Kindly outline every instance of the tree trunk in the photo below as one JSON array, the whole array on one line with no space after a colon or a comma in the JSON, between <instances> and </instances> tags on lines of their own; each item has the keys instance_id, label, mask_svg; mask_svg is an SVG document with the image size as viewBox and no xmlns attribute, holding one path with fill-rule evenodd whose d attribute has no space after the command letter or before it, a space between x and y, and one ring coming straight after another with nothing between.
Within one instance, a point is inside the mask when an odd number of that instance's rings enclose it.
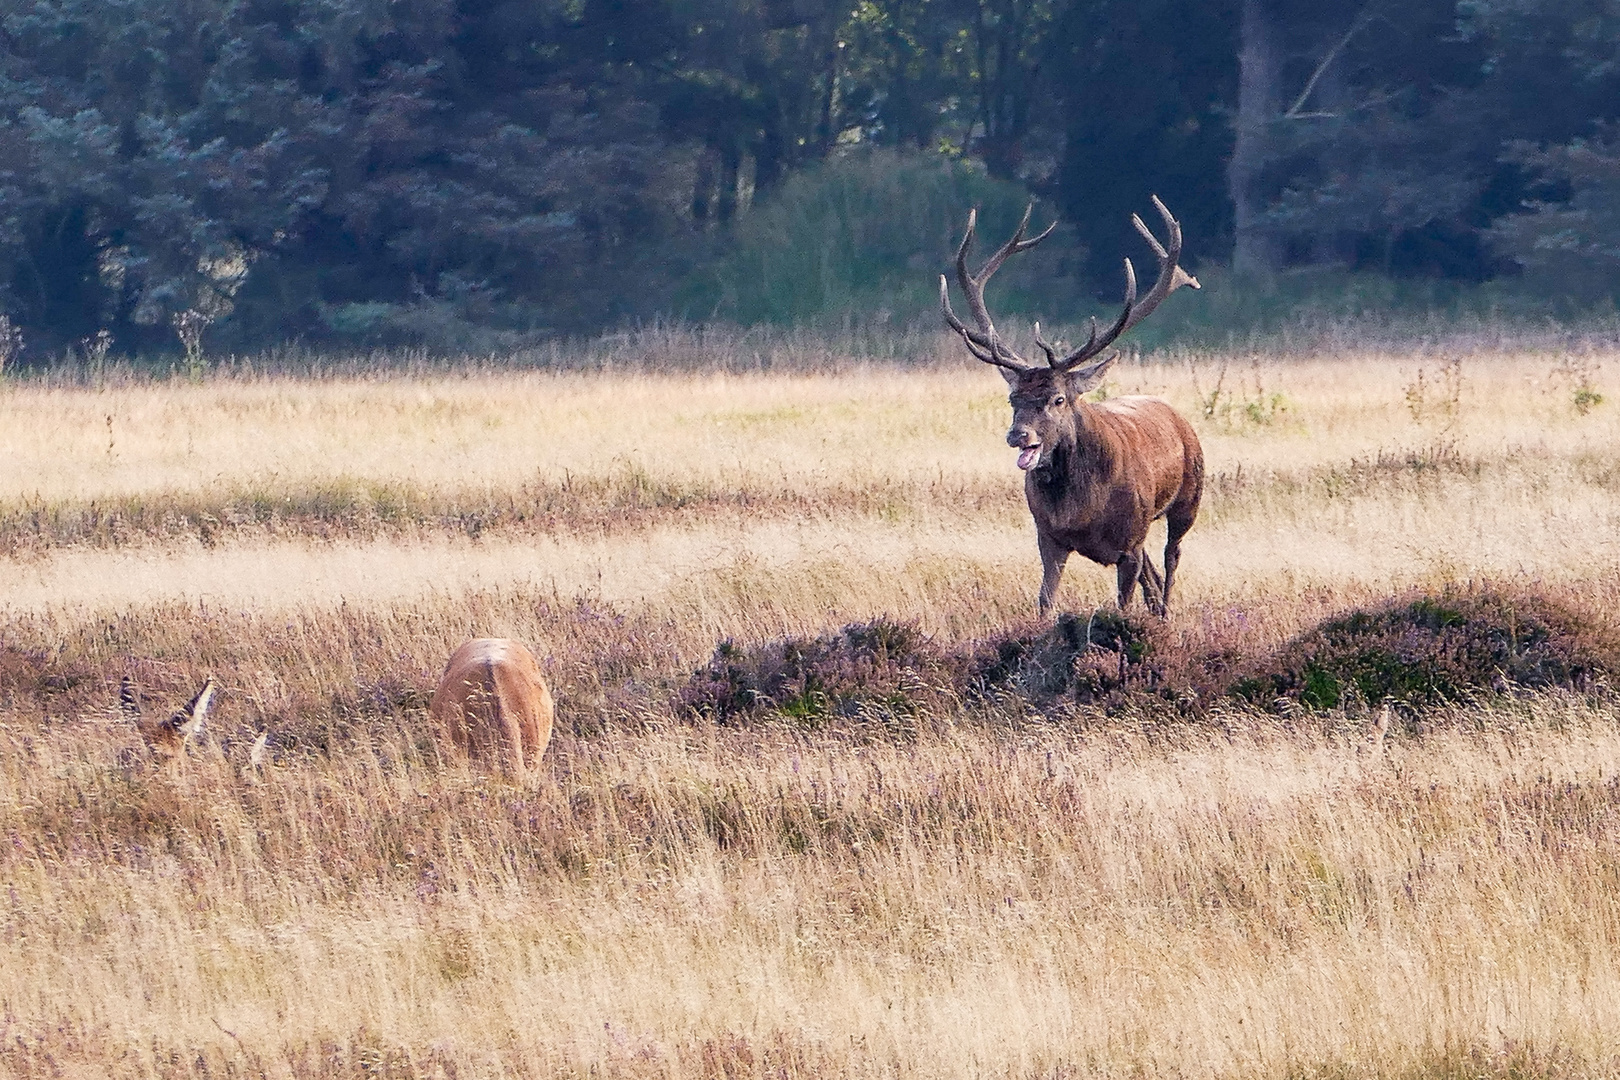
<instances>
[{"instance_id":1,"label":"tree trunk","mask_svg":"<svg viewBox=\"0 0 1620 1080\"><path fill-rule=\"evenodd\" d=\"M741 153L734 144L728 144L720 150L720 170L715 211L717 221L722 224L730 222L734 217L737 205L738 181L741 162Z\"/></svg>"},{"instance_id":2,"label":"tree trunk","mask_svg":"<svg viewBox=\"0 0 1620 1080\"><path fill-rule=\"evenodd\" d=\"M694 171L693 193L691 203L691 213L694 223L700 227L706 226L710 216L711 204L715 194L715 156L712 150L706 147L697 154Z\"/></svg>"},{"instance_id":3,"label":"tree trunk","mask_svg":"<svg viewBox=\"0 0 1620 1080\"><path fill-rule=\"evenodd\" d=\"M1233 269L1243 274L1268 274L1278 268L1279 256L1277 241L1264 226L1265 193L1259 185L1270 147L1269 129L1278 112L1279 59L1275 34L1261 0L1242 0L1238 98L1234 146L1228 170L1228 188L1234 211L1234 234Z\"/></svg>"},{"instance_id":4,"label":"tree trunk","mask_svg":"<svg viewBox=\"0 0 1620 1080\"><path fill-rule=\"evenodd\" d=\"M1359 13L1349 27L1327 26L1321 31L1316 49L1319 65L1316 73L1300 97L1300 111L1308 113L1330 113L1341 116L1350 111L1352 93L1346 77L1345 65L1341 62L1343 50L1362 24ZM1310 263L1315 266L1345 266L1351 262L1342 229L1332 216L1324 215L1311 230ZM1315 151L1319 169L1329 183L1349 184L1354 165L1340 140L1327 140ZM1307 119L1294 122L1312 123L1321 121Z\"/></svg>"}]
</instances>

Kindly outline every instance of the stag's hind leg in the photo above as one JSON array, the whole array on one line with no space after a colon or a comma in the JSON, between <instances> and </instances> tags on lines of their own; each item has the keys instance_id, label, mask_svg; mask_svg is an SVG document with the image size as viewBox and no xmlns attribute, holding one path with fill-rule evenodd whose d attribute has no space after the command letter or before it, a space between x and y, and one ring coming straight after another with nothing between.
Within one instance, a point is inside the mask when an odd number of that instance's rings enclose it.
<instances>
[{"instance_id":1,"label":"stag's hind leg","mask_svg":"<svg viewBox=\"0 0 1620 1080\"><path fill-rule=\"evenodd\" d=\"M1138 579L1142 588L1144 602L1151 613L1161 617L1165 616L1167 607L1166 580L1160 576L1159 572L1145 549L1139 555L1141 564Z\"/></svg>"},{"instance_id":2,"label":"stag's hind leg","mask_svg":"<svg viewBox=\"0 0 1620 1080\"><path fill-rule=\"evenodd\" d=\"M1171 504L1166 513L1167 539L1164 556L1164 576L1162 594L1164 608L1167 609L1176 569L1179 563L1181 539L1193 525L1199 506L1201 491L1201 484L1190 492L1186 493Z\"/></svg>"}]
</instances>

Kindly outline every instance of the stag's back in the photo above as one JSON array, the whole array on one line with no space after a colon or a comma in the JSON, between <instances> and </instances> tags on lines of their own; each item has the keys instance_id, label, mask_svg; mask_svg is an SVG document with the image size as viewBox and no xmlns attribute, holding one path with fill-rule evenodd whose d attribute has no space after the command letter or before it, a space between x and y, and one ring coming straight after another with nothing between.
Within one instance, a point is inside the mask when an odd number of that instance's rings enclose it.
<instances>
[{"instance_id":1,"label":"stag's back","mask_svg":"<svg viewBox=\"0 0 1620 1080\"><path fill-rule=\"evenodd\" d=\"M468 641L453 653L430 704L430 712L440 729L448 734L454 746L475 760L490 763L521 779L527 770L536 768L549 741L554 719L552 696L532 652L519 641L502 638L484 638Z\"/></svg>"},{"instance_id":2,"label":"stag's back","mask_svg":"<svg viewBox=\"0 0 1620 1080\"><path fill-rule=\"evenodd\" d=\"M1189 503L1195 510L1202 495L1204 461L1200 442L1190 423L1163 399L1145 396L1127 396L1087 405L1092 422L1110 443L1110 458L1126 466L1148 490L1146 494L1156 516L1174 502Z\"/></svg>"}]
</instances>

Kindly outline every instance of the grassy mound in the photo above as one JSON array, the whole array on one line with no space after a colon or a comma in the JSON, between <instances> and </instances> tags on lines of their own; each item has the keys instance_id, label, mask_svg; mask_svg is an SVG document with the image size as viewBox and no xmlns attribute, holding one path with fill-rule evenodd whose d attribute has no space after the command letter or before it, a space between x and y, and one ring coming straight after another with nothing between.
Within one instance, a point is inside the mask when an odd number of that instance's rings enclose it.
<instances>
[{"instance_id":1,"label":"grassy mound","mask_svg":"<svg viewBox=\"0 0 1620 1080\"><path fill-rule=\"evenodd\" d=\"M990 694L1012 695L1038 708L1069 700L1083 704L1117 704L1134 690L1159 684L1157 661L1166 654L1156 623L1110 608L1098 609L1085 617L1069 613L1061 614L1052 625L1033 631L1009 634L989 642L972 669L977 687Z\"/></svg>"},{"instance_id":2,"label":"grassy mound","mask_svg":"<svg viewBox=\"0 0 1620 1080\"><path fill-rule=\"evenodd\" d=\"M885 719L912 718L969 700L1014 698L1038 709L1067 702L1123 704L1134 686L1157 681L1148 659L1157 652L1152 624L1106 608L1084 619L1068 613L1047 626L1018 631L959 649L943 649L915 625L884 620L848 625L837 632L812 639L789 637L746 648L728 640L719 646L709 663L693 674L679 694L680 703L690 711L728 725L770 718L786 718L808 727L838 718Z\"/></svg>"},{"instance_id":3,"label":"grassy mound","mask_svg":"<svg viewBox=\"0 0 1620 1080\"><path fill-rule=\"evenodd\" d=\"M692 676L678 697L683 706L722 724L744 723L770 716L786 718L813 729L836 719L905 720L925 710L948 707L962 687L960 665L913 624L877 619L812 639L785 638L747 649L728 640L720 644L710 662Z\"/></svg>"},{"instance_id":4,"label":"grassy mound","mask_svg":"<svg viewBox=\"0 0 1620 1080\"><path fill-rule=\"evenodd\" d=\"M1389 701L1419 708L1463 700L1480 693L1558 687L1584 691L1620 669L1620 635L1609 625L1567 603L1536 590L1491 587L1397 600L1337 616L1284 644L1273 655L1234 681L1230 695L1266 707L1283 698L1318 711L1339 708L1355 699L1369 703Z\"/></svg>"},{"instance_id":5,"label":"grassy mound","mask_svg":"<svg viewBox=\"0 0 1620 1080\"><path fill-rule=\"evenodd\" d=\"M1228 641L1176 640L1164 623L1104 607L1084 617L1073 614L956 649L943 649L912 624L878 620L812 639L786 638L746 648L727 640L681 690L679 701L690 711L728 725L781 717L812 728L840 718L910 720L970 701L1016 702L1039 713L1083 704L1116 713L1133 710L1196 716L1223 699L1274 710L1281 704L1326 712L1362 703L1390 702L1421 710L1488 694L1554 688L1587 691L1603 686L1620 668L1620 633L1613 624L1541 590L1494 587L1410 596L1336 615L1262 656L1240 656Z\"/></svg>"}]
</instances>

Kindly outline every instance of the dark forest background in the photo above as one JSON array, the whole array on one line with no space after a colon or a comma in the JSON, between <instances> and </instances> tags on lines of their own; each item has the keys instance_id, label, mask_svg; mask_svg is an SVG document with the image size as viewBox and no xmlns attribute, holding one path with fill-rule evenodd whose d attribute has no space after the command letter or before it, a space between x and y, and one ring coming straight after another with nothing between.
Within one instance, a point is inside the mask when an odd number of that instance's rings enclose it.
<instances>
[{"instance_id":1,"label":"dark forest background","mask_svg":"<svg viewBox=\"0 0 1620 1080\"><path fill-rule=\"evenodd\" d=\"M991 237L1010 227L1028 197L1063 228L1025 267L1007 268L1006 303L1062 313L1118 292L1121 255L1143 256L1127 218L1157 192L1184 221L1188 264L1240 295L1308 291L1539 303L1546 312L1606 310L1620 282L1620 0L1370 0L1346 5L1265 0L2 0L0 13L0 312L22 335L24 361L107 346L126 354L178 349L177 326L206 334L209 349L251 350L290 341L482 351L657 318L796 324L831 318L915 319L925 310L969 205L980 205Z\"/></svg>"}]
</instances>

